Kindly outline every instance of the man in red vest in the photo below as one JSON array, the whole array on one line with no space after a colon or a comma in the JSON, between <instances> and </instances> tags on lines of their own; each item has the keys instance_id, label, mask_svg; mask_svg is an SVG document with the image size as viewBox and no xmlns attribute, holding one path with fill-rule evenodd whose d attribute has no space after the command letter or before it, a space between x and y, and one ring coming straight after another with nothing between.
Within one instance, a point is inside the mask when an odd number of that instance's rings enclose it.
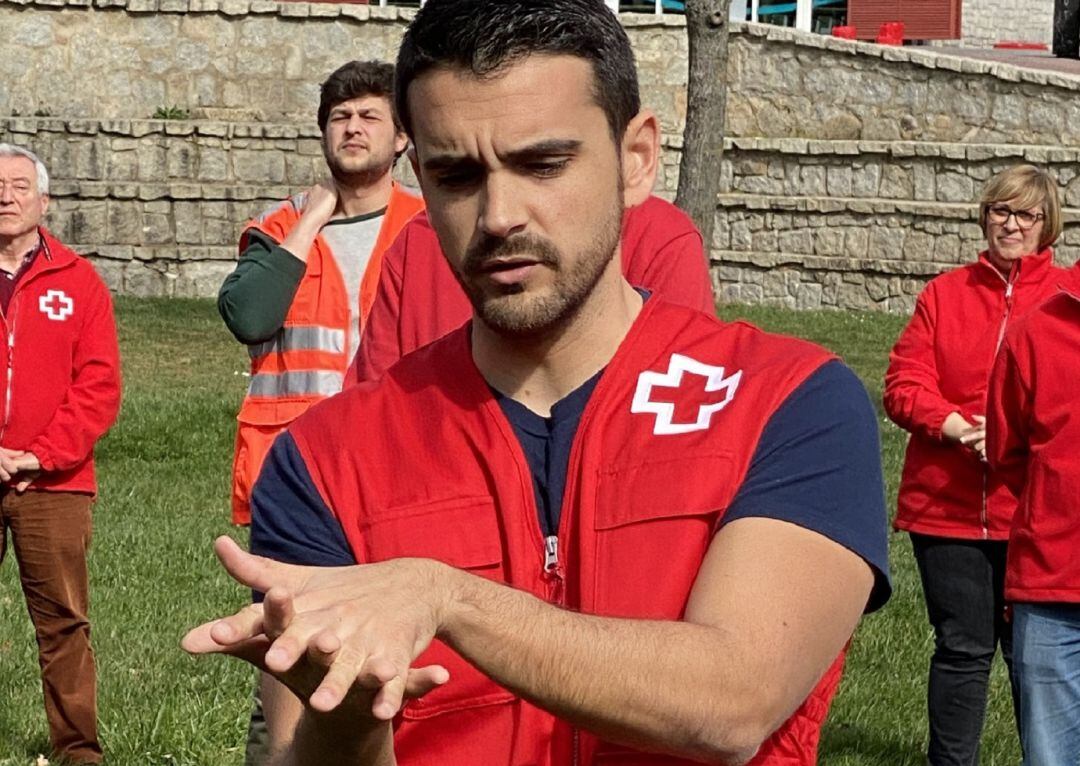
<instances>
[{"instance_id":1,"label":"man in red vest","mask_svg":"<svg viewBox=\"0 0 1080 766\"><path fill-rule=\"evenodd\" d=\"M0 391L0 561L5 553L8 529L29 613L35 628L52 750L64 763L97 764L103 759L97 730L95 661L90 639L87 557L91 536L91 509L97 489L93 455L94 445L114 422L120 405L120 370L118 345L109 291L90 263L61 244L41 224L49 203L48 170L32 152L9 144L0 145Z\"/></svg>"},{"instance_id":2,"label":"man in red vest","mask_svg":"<svg viewBox=\"0 0 1080 766\"><path fill-rule=\"evenodd\" d=\"M341 390L345 372L358 347L362 327L373 302L384 252L407 221L424 206L421 197L392 181L392 169L408 142L392 106L393 65L375 61L352 61L339 68L323 83L317 118L330 177L303 193L289 198L247 225L240 240L241 257L234 272L222 284L217 305L225 322L237 339L249 346L252 379L240 412L233 471L232 518L237 525L250 523L250 491L273 439L311 404Z\"/></svg>"},{"instance_id":3,"label":"man in red vest","mask_svg":"<svg viewBox=\"0 0 1080 766\"><path fill-rule=\"evenodd\" d=\"M671 303L624 280L620 239L624 211L648 199L657 170L657 118L641 107L629 39L602 0L428 0L407 31L399 54L395 98L416 150L415 165L441 247L473 307L474 321L403 358L376 382L357 385L312 409L277 440L253 494L252 556L222 538L217 552L235 578L266 594L265 602L191 632L183 642L190 652L226 651L266 668L281 683L266 695L278 763L543 765L723 762L809 766L841 671L843 651L862 612L879 607L888 596L885 515L876 416L859 379L824 349Z\"/></svg>"}]
</instances>

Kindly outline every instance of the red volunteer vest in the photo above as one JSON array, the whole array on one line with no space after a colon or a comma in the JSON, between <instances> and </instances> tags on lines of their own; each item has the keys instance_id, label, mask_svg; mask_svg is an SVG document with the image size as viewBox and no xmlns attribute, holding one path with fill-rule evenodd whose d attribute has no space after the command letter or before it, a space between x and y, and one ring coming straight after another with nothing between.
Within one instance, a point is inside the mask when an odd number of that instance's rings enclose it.
<instances>
[{"instance_id":1,"label":"red volunteer vest","mask_svg":"<svg viewBox=\"0 0 1080 766\"><path fill-rule=\"evenodd\" d=\"M545 553L528 465L512 429L471 359L468 325L405 358L375 384L363 384L316 406L290 429L318 490L338 517L359 563L401 557L429 557L529 592L549 602L595 615L680 620L703 557L747 470L765 424L786 397L831 356L807 342L773 336L742 323L722 324L715 318L653 298L648 301L601 378L583 414L570 458L556 558ZM630 750L576 729L499 686L438 640L417 661L446 665L453 681L403 708L394 743L401 766L651 764L672 766L689 761ZM762 748L754 765L807 766L815 762L819 732L841 672L841 656L792 718ZM705 392L710 377L719 389Z\"/></svg>"},{"instance_id":2,"label":"red volunteer vest","mask_svg":"<svg viewBox=\"0 0 1080 766\"><path fill-rule=\"evenodd\" d=\"M323 237L318 235L309 252L306 269L281 329L269 341L249 347L252 380L238 416L239 424L233 466L232 521L236 524L250 523L249 494L273 440L292 421L314 403L341 390L350 359L350 308L346 284ZM360 293L361 324L365 320L375 297L383 255L407 221L424 207L423 200L394 184L380 231L361 282ZM264 218L251 223L240 240L241 251L246 247L247 231L258 229L280 244L288 235L302 214L297 200L290 199Z\"/></svg>"}]
</instances>

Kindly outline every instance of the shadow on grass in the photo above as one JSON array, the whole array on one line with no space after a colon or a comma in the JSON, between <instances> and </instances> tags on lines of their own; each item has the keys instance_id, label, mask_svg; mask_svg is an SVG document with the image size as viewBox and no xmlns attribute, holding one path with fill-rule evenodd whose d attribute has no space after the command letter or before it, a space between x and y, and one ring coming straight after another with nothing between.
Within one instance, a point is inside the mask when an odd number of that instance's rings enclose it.
<instances>
[{"instance_id":1,"label":"shadow on grass","mask_svg":"<svg viewBox=\"0 0 1080 766\"><path fill-rule=\"evenodd\" d=\"M820 747L819 760L822 764L842 763L849 764L874 764L874 766L921 766L926 762L921 748L908 741L887 738L882 731L847 723L840 723L828 726Z\"/></svg>"}]
</instances>

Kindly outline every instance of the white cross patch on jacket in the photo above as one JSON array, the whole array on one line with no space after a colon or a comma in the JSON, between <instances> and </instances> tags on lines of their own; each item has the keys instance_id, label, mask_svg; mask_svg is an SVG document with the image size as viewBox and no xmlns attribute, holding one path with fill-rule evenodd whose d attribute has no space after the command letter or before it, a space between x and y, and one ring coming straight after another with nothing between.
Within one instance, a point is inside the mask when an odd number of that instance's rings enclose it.
<instances>
[{"instance_id":1,"label":"white cross patch on jacket","mask_svg":"<svg viewBox=\"0 0 1080 766\"><path fill-rule=\"evenodd\" d=\"M51 321L64 321L74 313L74 301L62 291L50 289L43 295L39 299L39 310L48 317Z\"/></svg>"},{"instance_id":2,"label":"white cross patch on jacket","mask_svg":"<svg viewBox=\"0 0 1080 766\"><path fill-rule=\"evenodd\" d=\"M650 413L655 414L654 435L680 434L708 429L713 415L728 405L733 398L741 380L742 370L725 377L725 367L706 364L681 354L672 354L666 374L649 371L640 373L631 407L631 413L644 414ZM697 404L696 419L688 421L675 422L677 403L685 407ZM654 401L654 393L657 388L673 389L671 395L672 401ZM687 372L697 379L703 379L700 385L688 387L683 392L683 379ZM708 396L719 392L723 396L719 400L714 396Z\"/></svg>"}]
</instances>

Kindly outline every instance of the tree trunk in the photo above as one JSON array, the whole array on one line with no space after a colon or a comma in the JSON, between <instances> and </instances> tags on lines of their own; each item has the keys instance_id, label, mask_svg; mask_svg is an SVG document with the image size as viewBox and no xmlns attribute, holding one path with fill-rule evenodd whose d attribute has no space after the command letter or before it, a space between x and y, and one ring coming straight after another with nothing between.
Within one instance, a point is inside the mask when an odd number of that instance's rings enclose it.
<instances>
[{"instance_id":1,"label":"tree trunk","mask_svg":"<svg viewBox=\"0 0 1080 766\"><path fill-rule=\"evenodd\" d=\"M1053 34L1053 52L1056 56L1075 59L1080 57L1080 0L1056 0L1055 4Z\"/></svg>"},{"instance_id":2,"label":"tree trunk","mask_svg":"<svg viewBox=\"0 0 1080 766\"><path fill-rule=\"evenodd\" d=\"M692 218L702 233L707 261L711 249L718 194L720 185L727 89L728 20L730 0L687 0L685 5L689 48L689 68L687 112L676 204Z\"/></svg>"}]
</instances>

